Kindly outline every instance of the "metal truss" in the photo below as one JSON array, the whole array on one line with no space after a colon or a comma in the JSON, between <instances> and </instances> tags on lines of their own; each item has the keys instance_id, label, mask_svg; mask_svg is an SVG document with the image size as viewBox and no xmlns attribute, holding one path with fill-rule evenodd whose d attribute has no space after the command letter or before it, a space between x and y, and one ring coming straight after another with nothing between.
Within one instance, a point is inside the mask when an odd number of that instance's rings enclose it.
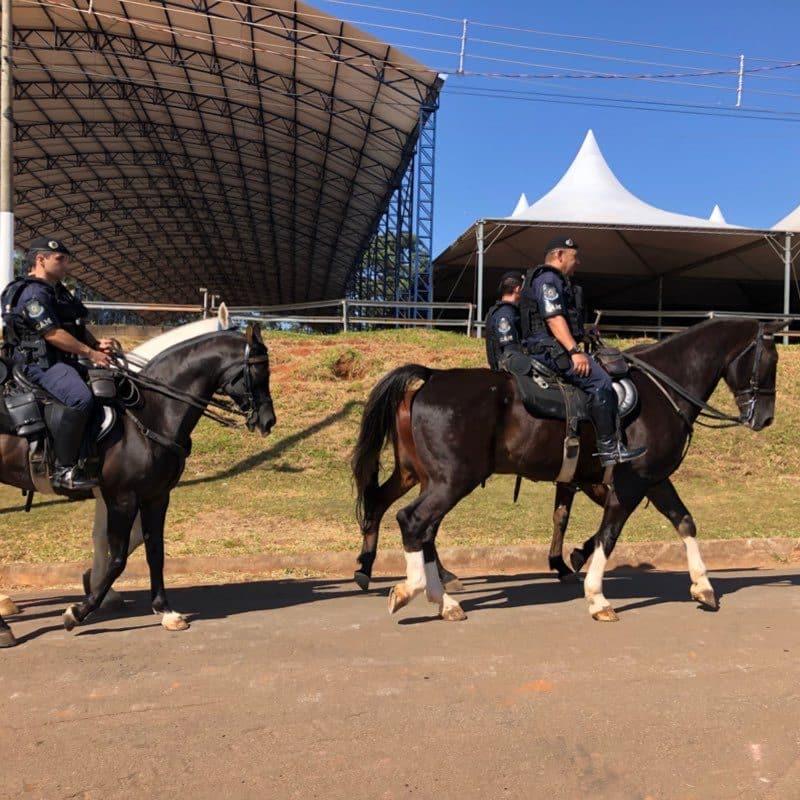
<instances>
[{"instance_id":1,"label":"metal truss","mask_svg":"<svg viewBox=\"0 0 800 800\"><path fill-rule=\"evenodd\" d=\"M379 219L359 264L348 284L348 297L366 300L429 303L433 302L433 281L432 264L435 157L436 103L434 97L429 104L423 105L419 111L417 131L406 169L387 202L384 213ZM431 308L398 307L384 310L388 314L412 318L430 318Z\"/></svg>"}]
</instances>

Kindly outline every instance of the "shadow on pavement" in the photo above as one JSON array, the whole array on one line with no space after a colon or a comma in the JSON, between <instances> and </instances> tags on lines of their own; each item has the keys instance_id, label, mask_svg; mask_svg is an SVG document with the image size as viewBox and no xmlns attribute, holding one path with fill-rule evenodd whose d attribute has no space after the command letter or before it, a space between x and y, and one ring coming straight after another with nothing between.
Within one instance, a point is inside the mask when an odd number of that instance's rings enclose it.
<instances>
[{"instance_id":1,"label":"shadow on pavement","mask_svg":"<svg viewBox=\"0 0 800 800\"><path fill-rule=\"evenodd\" d=\"M385 596L394 580L379 579L371 591L364 593L348 579L280 579L213 585L175 587L169 591L171 606L197 621L228 618L251 612L267 611L340 599L362 597L371 603L378 597ZM467 614L488 612L499 609L570 602L582 596L582 586L578 584L561 584L547 572L515 575L480 576L462 579L465 589L456 596ZM667 603L695 602L689 598L689 579L686 573L621 570L607 574L604 592L618 613ZM715 573L710 578L720 599L752 586L771 586L777 589L800 587L800 574L776 574L770 571L757 573L729 570ZM81 600L79 593L70 595L60 592L52 596L18 601L24 612L8 621L59 620L58 625L48 625L19 637L20 643L37 638L48 632L62 630L60 618L66 605ZM86 624L100 624L149 612L149 592L145 590L125 591L127 606L121 610L97 612ZM77 636L126 631L134 628L103 627L78 631ZM402 625L414 625L437 619L429 614L400 620ZM151 619L135 628L154 627Z\"/></svg>"}]
</instances>

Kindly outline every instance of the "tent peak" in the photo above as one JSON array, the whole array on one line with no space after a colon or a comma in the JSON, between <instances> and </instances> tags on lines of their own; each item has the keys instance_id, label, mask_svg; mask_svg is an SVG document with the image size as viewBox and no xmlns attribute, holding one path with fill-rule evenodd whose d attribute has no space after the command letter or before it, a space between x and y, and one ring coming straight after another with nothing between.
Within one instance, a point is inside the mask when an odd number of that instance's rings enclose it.
<instances>
[{"instance_id":1,"label":"tent peak","mask_svg":"<svg viewBox=\"0 0 800 800\"><path fill-rule=\"evenodd\" d=\"M727 222L718 204L715 205L709 217L709 221L716 223L726 224Z\"/></svg>"},{"instance_id":2,"label":"tent peak","mask_svg":"<svg viewBox=\"0 0 800 800\"><path fill-rule=\"evenodd\" d=\"M512 215L515 219L541 222L595 224L612 224L696 227L735 227L717 219L711 220L667 211L651 205L638 198L623 185L614 173L604 157L592 129L589 129L571 165L552 189L522 212L518 206Z\"/></svg>"},{"instance_id":3,"label":"tent peak","mask_svg":"<svg viewBox=\"0 0 800 800\"><path fill-rule=\"evenodd\" d=\"M513 218L518 216L525 212L529 208L529 203L527 199L526 195L523 191L520 196L518 201L515 207L510 216Z\"/></svg>"}]
</instances>

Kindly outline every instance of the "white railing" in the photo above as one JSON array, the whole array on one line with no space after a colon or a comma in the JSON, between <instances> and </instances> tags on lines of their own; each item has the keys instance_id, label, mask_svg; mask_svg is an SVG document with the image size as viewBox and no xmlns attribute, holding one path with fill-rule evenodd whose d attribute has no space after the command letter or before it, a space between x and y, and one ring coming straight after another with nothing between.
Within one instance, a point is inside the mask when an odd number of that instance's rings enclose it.
<instances>
[{"instance_id":1,"label":"white railing","mask_svg":"<svg viewBox=\"0 0 800 800\"><path fill-rule=\"evenodd\" d=\"M792 326L800 328L800 315L789 315L777 313L718 311L650 311L617 309L611 310L603 309L596 312L595 324L599 325L601 332L608 333L633 334L659 337L663 334L679 332L701 320L720 318L751 318L765 321L776 320L787 320L790 328L780 334L786 345L791 339L800 338L800 330L791 330ZM613 322L620 318L623 322Z\"/></svg>"},{"instance_id":2,"label":"white railing","mask_svg":"<svg viewBox=\"0 0 800 800\"><path fill-rule=\"evenodd\" d=\"M257 320L276 324L331 325L340 326L345 333L359 325L396 327L463 328L468 337L472 335L475 324L473 303L381 301L338 299L337 300L267 306L229 306L229 313L236 318ZM426 313L428 317L420 318L401 316L400 310L412 310ZM460 312L459 316L444 318L435 311ZM368 314L370 309L394 311L391 315ZM329 309L329 313L294 313L306 311L312 312Z\"/></svg>"}]
</instances>

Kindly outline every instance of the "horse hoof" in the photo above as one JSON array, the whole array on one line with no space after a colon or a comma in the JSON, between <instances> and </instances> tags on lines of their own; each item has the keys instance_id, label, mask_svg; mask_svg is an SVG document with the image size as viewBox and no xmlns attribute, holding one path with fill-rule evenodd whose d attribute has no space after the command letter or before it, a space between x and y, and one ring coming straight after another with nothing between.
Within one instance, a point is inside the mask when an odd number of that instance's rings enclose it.
<instances>
[{"instance_id":1,"label":"horse hoof","mask_svg":"<svg viewBox=\"0 0 800 800\"><path fill-rule=\"evenodd\" d=\"M411 595L403 584L396 584L390 591L388 603L390 614L394 614L409 603L411 599Z\"/></svg>"},{"instance_id":2,"label":"horse hoof","mask_svg":"<svg viewBox=\"0 0 800 800\"><path fill-rule=\"evenodd\" d=\"M354 574L354 580L358 586L362 591L367 591L369 587L370 583L370 576L362 571L356 571Z\"/></svg>"},{"instance_id":3,"label":"horse hoof","mask_svg":"<svg viewBox=\"0 0 800 800\"><path fill-rule=\"evenodd\" d=\"M718 603L713 590L699 590L691 589L691 597L702 606L709 609L714 610L718 610Z\"/></svg>"},{"instance_id":4,"label":"horse hoof","mask_svg":"<svg viewBox=\"0 0 800 800\"><path fill-rule=\"evenodd\" d=\"M21 610L11 598L5 596L0 602L0 616L12 616L21 613Z\"/></svg>"},{"instance_id":5,"label":"horse hoof","mask_svg":"<svg viewBox=\"0 0 800 800\"><path fill-rule=\"evenodd\" d=\"M609 606L591 614L592 618L597 621L606 622L615 622L619 620L618 616L614 610L614 609Z\"/></svg>"},{"instance_id":6,"label":"horse hoof","mask_svg":"<svg viewBox=\"0 0 800 800\"><path fill-rule=\"evenodd\" d=\"M467 615L459 605L456 605L443 609L440 614L442 619L446 621L463 621L467 619Z\"/></svg>"},{"instance_id":7,"label":"horse hoof","mask_svg":"<svg viewBox=\"0 0 800 800\"><path fill-rule=\"evenodd\" d=\"M68 632L73 630L79 623L76 613L78 606L76 605L72 605L67 608L62 617L64 627Z\"/></svg>"},{"instance_id":8,"label":"horse hoof","mask_svg":"<svg viewBox=\"0 0 800 800\"><path fill-rule=\"evenodd\" d=\"M167 612L162 617L161 623L164 628L170 631L181 631L189 628L190 624L186 618L181 614L177 612Z\"/></svg>"},{"instance_id":9,"label":"horse hoof","mask_svg":"<svg viewBox=\"0 0 800 800\"><path fill-rule=\"evenodd\" d=\"M581 583L583 579L582 576L575 572L568 573L564 573L557 576L560 582L565 585L573 585Z\"/></svg>"},{"instance_id":10,"label":"horse hoof","mask_svg":"<svg viewBox=\"0 0 800 800\"><path fill-rule=\"evenodd\" d=\"M0 630L0 649L5 648L9 648L17 645L17 641L14 636L10 628L5 628L7 629Z\"/></svg>"},{"instance_id":11,"label":"horse hoof","mask_svg":"<svg viewBox=\"0 0 800 800\"><path fill-rule=\"evenodd\" d=\"M450 575L446 582L442 578L443 587L446 593L450 594L460 592L464 590L464 587L460 579L454 575Z\"/></svg>"},{"instance_id":12,"label":"horse hoof","mask_svg":"<svg viewBox=\"0 0 800 800\"><path fill-rule=\"evenodd\" d=\"M570 556L570 562L574 572L578 573L582 568L586 562L586 558L584 556L582 551L578 549L574 549Z\"/></svg>"}]
</instances>

